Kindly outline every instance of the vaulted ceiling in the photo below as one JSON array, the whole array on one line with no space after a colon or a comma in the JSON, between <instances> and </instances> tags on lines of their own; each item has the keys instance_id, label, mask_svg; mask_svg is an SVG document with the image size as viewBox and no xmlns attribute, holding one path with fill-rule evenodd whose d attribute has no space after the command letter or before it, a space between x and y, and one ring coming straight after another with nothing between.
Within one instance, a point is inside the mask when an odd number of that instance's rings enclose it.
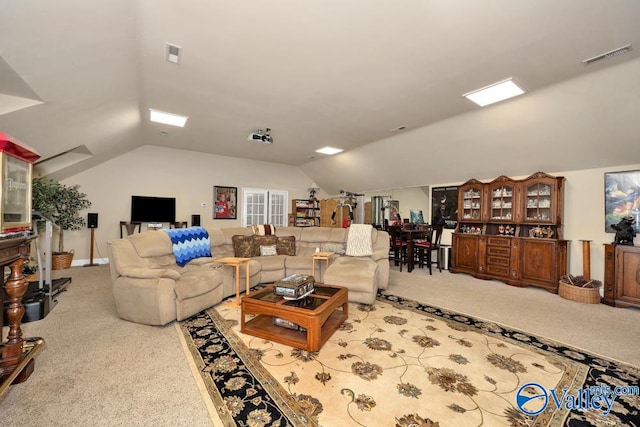
<instances>
[{"instance_id":1,"label":"vaulted ceiling","mask_svg":"<svg viewBox=\"0 0 640 427\"><path fill-rule=\"evenodd\" d=\"M640 102L636 71L640 60L640 2L633 0L402 0L269 0L200 0L187 2L174 0L0 0L0 129L38 150L44 160L72 150L85 159L52 173L62 179L143 145L155 145L301 166L321 184L334 189L347 180L359 189L364 185L349 174L366 170L354 156L383 166L390 146L413 150L424 145L423 139L437 139L437 153L474 157L479 174L496 175L496 153L474 143L475 129L518 128L506 139L535 129L526 101L538 107L561 104L563 112L586 96L606 97L609 89L616 91L615 103L623 102L624 117L638 115ZM561 145L568 145L575 156L588 156L584 164L595 167L621 160L596 154L562 132L562 119L552 122L543 118L540 123L557 128L564 139L539 138L529 152L514 159L521 169L534 171L543 166L533 153L549 156ZM481 109L460 95L512 76L529 91L520 99ZM149 107L190 117L184 129L148 122ZM451 163L435 161L418 184L450 179ZM629 124L629 132L606 142L611 150L627 148L631 137L637 141L637 125ZM631 51L586 66L581 61L630 43ZM246 141L251 132L269 127L275 143L271 145ZM608 118L620 112L605 102L607 109L594 107L606 126L620 126L619 121ZM166 43L182 47L179 65L165 61ZM314 151L327 145L346 149L345 153L329 160ZM592 88L587 75L606 76L592 81L617 82L614 88ZM459 116L467 118L454 126L442 127ZM580 116L571 118L573 127L579 127ZM409 152L407 165L418 165ZM405 131L391 131L405 125Z\"/></svg>"}]
</instances>

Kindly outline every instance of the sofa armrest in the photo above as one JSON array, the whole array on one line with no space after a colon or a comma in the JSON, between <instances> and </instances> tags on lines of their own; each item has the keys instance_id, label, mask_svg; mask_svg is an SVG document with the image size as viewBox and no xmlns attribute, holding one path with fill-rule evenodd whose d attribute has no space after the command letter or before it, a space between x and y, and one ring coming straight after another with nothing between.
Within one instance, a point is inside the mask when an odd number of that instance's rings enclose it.
<instances>
[{"instance_id":1,"label":"sofa armrest","mask_svg":"<svg viewBox=\"0 0 640 427\"><path fill-rule=\"evenodd\" d=\"M378 250L374 251L371 257L372 260L378 262L376 261L384 260L389 258L389 253L388 249L386 250Z\"/></svg>"},{"instance_id":2,"label":"sofa armrest","mask_svg":"<svg viewBox=\"0 0 640 427\"><path fill-rule=\"evenodd\" d=\"M218 269L224 267L224 264L216 261L211 257L199 257L192 260L187 263L185 267L202 267L210 269Z\"/></svg>"},{"instance_id":3,"label":"sofa armrest","mask_svg":"<svg viewBox=\"0 0 640 427\"><path fill-rule=\"evenodd\" d=\"M134 278L143 279L166 278L176 280L180 279L180 274L176 271L169 269L158 269L135 267L127 267L123 268L120 274L127 277Z\"/></svg>"},{"instance_id":4,"label":"sofa armrest","mask_svg":"<svg viewBox=\"0 0 640 427\"><path fill-rule=\"evenodd\" d=\"M215 262L212 257L200 257L190 260L187 264L187 265L191 265L198 266L204 265L212 263L216 263Z\"/></svg>"}]
</instances>

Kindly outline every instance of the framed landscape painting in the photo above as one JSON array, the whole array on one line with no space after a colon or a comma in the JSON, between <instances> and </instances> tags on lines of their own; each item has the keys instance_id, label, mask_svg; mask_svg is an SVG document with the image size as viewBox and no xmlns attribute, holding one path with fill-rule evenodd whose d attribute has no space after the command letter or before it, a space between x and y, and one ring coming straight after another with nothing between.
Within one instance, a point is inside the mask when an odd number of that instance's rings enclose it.
<instances>
[{"instance_id":1,"label":"framed landscape painting","mask_svg":"<svg viewBox=\"0 0 640 427\"><path fill-rule=\"evenodd\" d=\"M629 171L605 173L605 232L610 233L615 233L615 231L611 226L619 223L623 217L631 216L636 220L634 227L636 231L640 231L640 170L638 171Z\"/></svg>"},{"instance_id":2,"label":"framed landscape painting","mask_svg":"<svg viewBox=\"0 0 640 427\"><path fill-rule=\"evenodd\" d=\"M237 187L213 186L213 196L214 202L213 219L237 219Z\"/></svg>"}]
</instances>

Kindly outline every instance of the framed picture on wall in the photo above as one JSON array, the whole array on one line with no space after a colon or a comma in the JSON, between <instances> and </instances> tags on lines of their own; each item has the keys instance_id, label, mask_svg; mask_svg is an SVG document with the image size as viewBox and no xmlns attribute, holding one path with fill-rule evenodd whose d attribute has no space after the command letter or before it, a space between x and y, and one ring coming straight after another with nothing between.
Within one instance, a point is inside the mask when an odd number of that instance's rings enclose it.
<instances>
[{"instance_id":1,"label":"framed picture on wall","mask_svg":"<svg viewBox=\"0 0 640 427\"><path fill-rule=\"evenodd\" d=\"M390 200L389 203L389 223L393 224L394 223L398 223L402 222L399 209L399 201L397 200Z\"/></svg>"},{"instance_id":2,"label":"framed picture on wall","mask_svg":"<svg viewBox=\"0 0 640 427\"><path fill-rule=\"evenodd\" d=\"M634 228L637 232L640 231L640 170L638 171L629 171L605 173L605 232L610 233L615 233L615 231L611 226L614 224L618 224L623 217L632 216L635 220Z\"/></svg>"},{"instance_id":3,"label":"framed picture on wall","mask_svg":"<svg viewBox=\"0 0 640 427\"><path fill-rule=\"evenodd\" d=\"M214 202L213 219L237 219L237 187L215 186L213 188L213 198Z\"/></svg>"},{"instance_id":4,"label":"framed picture on wall","mask_svg":"<svg viewBox=\"0 0 640 427\"><path fill-rule=\"evenodd\" d=\"M434 225L442 224L446 229L455 229L457 225L458 207L458 186L448 186L446 187L436 187L432 188L432 220L431 224Z\"/></svg>"}]
</instances>

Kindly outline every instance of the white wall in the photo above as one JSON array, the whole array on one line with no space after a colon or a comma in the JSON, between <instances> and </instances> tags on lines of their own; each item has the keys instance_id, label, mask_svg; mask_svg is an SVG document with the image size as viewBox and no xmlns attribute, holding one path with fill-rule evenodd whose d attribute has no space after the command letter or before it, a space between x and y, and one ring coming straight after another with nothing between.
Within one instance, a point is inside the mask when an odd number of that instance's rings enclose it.
<instances>
[{"instance_id":1,"label":"white wall","mask_svg":"<svg viewBox=\"0 0 640 427\"><path fill-rule=\"evenodd\" d=\"M240 225L240 216L235 220L213 220L213 185L238 187L238 203L241 207L241 189L245 187L287 190L290 198L308 198L307 188L312 181L297 167L200 153L196 152L151 146L144 146L62 181L68 185L79 184L82 192L86 193L93 205L85 212L95 212L99 214L99 226L95 233L97 245L94 254L94 260L108 257L106 242L119 237L119 221L129 221L131 195L166 197L176 197L176 221L191 221L191 214L201 214L201 225L220 228ZM90 230L65 231L65 250L75 249L74 265L82 265L89 259L90 241ZM207 203L203 208L200 203Z\"/></svg>"},{"instance_id":2,"label":"white wall","mask_svg":"<svg viewBox=\"0 0 640 427\"><path fill-rule=\"evenodd\" d=\"M99 227L96 231L97 248L93 258L108 258L106 241L119 237L118 224L120 220L128 220L130 215L130 195L177 197L177 220L190 220L192 214L201 214L202 226L227 227L240 225L240 220L212 220L212 191L214 185L237 186L240 192L242 187L269 188L288 190L290 199L308 197L307 187L312 181L298 167L205 154L194 152L149 146L145 146L68 179L64 184L80 184L80 190L86 193L94 205L86 211L99 213ZM604 274L604 244L612 242L615 234L604 231L604 172L640 170L640 163L613 167L572 171L543 171L553 175L565 176L564 238L569 240L569 270L573 275L582 274L582 240L591 240L591 276L602 281ZM430 198L420 187L366 193L368 195L391 195L395 200L399 200L402 217L408 217L409 209L422 209L427 221L430 217ZM66 249L74 249L76 253L76 264L83 264L89 257L89 229L65 232ZM471 178L461 171L459 182L432 183L432 187L459 185ZM451 244L451 230L446 230L441 243ZM529 175L511 177L518 180ZM200 207L201 202L207 203L206 207ZM496 171L494 178L502 174ZM325 197L321 190L319 198Z\"/></svg>"}]
</instances>

